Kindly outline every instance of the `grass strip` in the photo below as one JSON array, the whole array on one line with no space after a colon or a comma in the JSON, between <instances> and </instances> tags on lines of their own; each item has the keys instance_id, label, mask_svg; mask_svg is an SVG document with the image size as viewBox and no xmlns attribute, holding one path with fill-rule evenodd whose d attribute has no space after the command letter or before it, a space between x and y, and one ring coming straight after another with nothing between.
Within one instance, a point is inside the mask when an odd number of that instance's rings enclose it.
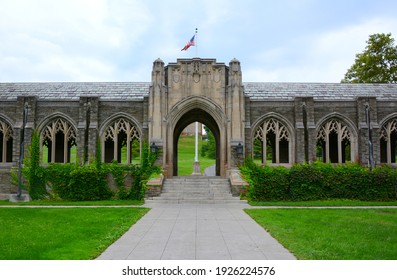
<instances>
[{"instance_id":1,"label":"grass strip","mask_svg":"<svg viewBox=\"0 0 397 280\"><path fill-rule=\"evenodd\" d=\"M247 209L246 212L284 246L299 259L318 260L397 260L397 209Z\"/></svg>"},{"instance_id":2,"label":"grass strip","mask_svg":"<svg viewBox=\"0 0 397 280\"><path fill-rule=\"evenodd\" d=\"M143 208L48 208L0 208L0 259L5 260L85 260L95 258L124 233L150 209Z\"/></svg>"},{"instance_id":3,"label":"grass strip","mask_svg":"<svg viewBox=\"0 0 397 280\"><path fill-rule=\"evenodd\" d=\"M253 206L288 206L297 207L302 206L306 207L315 206L397 206L397 201L389 201L385 202L377 201L365 201L353 200L335 199L333 200L309 201L272 201L258 202L250 201L249 204Z\"/></svg>"},{"instance_id":4,"label":"grass strip","mask_svg":"<svg viewBox=\"0 0 397 280\"><path fill-rule=\"evenodd\" d=\"M0 205L8 205L17 206L22 205L20 206L26 205L49 206L129 206L127 205L136 206L143 205L145 201L131 200L113 200L91 201L61 201L41 200L36 201L26 202L18 202L0 201Z\"/></svg>"}]
</instances>

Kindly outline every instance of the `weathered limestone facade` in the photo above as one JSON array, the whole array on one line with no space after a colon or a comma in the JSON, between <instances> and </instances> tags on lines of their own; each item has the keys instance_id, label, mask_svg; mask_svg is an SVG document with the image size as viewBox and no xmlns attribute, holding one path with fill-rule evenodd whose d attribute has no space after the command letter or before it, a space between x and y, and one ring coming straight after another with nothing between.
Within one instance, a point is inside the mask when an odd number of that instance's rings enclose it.
<instances>
[{"instance_id":1,"label":"weathered limestone facade","mask_svg":"<svg viewBox=\"0 0 397 280\"><path fill-rule=\"evenodd\" d=\"M372 131L374 158L376 164L396 162L397 123L397 84L336 84L314 83L252 83L242 82L243 78L240 62L234 58L228 65L212 59L181 59L167 65L160 59L153 62L152 82L96 83L0 83L0 193L7 194L16 191L9 183L9 169L18 163L24 106L28 105L28 116L25 131L25 142L29 143L33 130L37 129L41 136L44 162L69 162L73 148L81 161L95 156L97 139L102 143L102 161L132 162L134 157L133 147L140 147L144 139L161 150L159 161L167 178L177 175L177 144L179 136L186 126L196 121L203 123L213 131L217 144L216 174L223 177L229 177L231 173L245 157L252 156L266 164L289 164L321 160L327 162L338 162L357 161L367 165L369 159L368 130L365 108L369 109ZM243 147L241 154L239 146Z\"/></svg>"}]
</instances>

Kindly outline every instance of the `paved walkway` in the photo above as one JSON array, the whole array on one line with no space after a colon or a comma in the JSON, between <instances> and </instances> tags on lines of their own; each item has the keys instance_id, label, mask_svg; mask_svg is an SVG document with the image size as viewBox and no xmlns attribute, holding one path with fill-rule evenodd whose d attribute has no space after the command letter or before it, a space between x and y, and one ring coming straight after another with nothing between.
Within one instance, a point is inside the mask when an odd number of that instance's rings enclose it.
<instances>
[{"instance_id":1,"label":"paved walkway","mask_svg":"<svg viewBox=\"0 0 397 280\"><path fill-rule=\"evenodd\" d=\"M100 255L97 259L113 259L118 260L129 259L166 260L179 259L184 260L199 259L203 260L252 259L290 260L296 258L290 253L255 222L242 210L248 205L233 205L203 204L199 205L183 204L175 205L148 203L143 206L153 208L119 239Z\"/></svg>"},{"instance_id":2,"label":"paved walkway","mask_svg":"<svg viewBox=\"0 0 397 280\"><path fill-rule=\"evenodd\" d=\"M212 165L208 167L204 170L204 176L216 176L216 165L214 165L216 164Z\"/></svg>"}]
</instances>

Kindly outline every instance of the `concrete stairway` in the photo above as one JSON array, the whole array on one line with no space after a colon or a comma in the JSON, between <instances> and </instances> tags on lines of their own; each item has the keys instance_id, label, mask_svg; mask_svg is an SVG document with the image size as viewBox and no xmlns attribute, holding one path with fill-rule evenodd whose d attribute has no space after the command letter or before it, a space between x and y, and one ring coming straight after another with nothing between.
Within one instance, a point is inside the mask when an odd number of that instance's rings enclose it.
<instances>
[{"instance_id":1,"label":"concrete stairway","mask_svg":"<svg viewBox=\"0 0 397 280\"><path fill-rule=\"evenodd\" d=\"M152 200L147 200L146 202L166 203L185 204L223 204L227 203L244 204L248 203L238 197L233 197L230 190L230 184L229 180L218 177L198 176L189 176L187 177L175 177L171 179L167 179L164 181L163 188L161 195L157 197L153 197Z\"/></svg>"}]
</instances>

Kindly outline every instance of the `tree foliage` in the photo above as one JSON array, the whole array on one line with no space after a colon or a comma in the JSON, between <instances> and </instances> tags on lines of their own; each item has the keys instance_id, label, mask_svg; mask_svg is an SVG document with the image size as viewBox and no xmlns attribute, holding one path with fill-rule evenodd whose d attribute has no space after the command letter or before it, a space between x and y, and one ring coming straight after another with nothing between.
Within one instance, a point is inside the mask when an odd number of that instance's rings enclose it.
<instances>
[{"instance_id":1,"label":"tree foliage","mask_svg":"<svg viewBox=\"0 0 397 280\"><path fill-rule=\"evenodd\" d=\"M394 45L394 40L390 34L383 34L374 34L369 36L365 50L361 53L356 55L355 62L347 72L344 78L341 82L344 83L397 83L397 46Z\"/></svg>"},{"instance_id":2,"label":"tree foliage","mask_svg":"<svg viewBox=\"0 0 397 280\"><path fill-rule=\"evenodd\" d=\"M201 152L201 156L206 157L210 159L215 159L216 157L216 143L214 135L208 127L204 126L204 130L206 131L207 135L207 141L202 144Z\"/></svg>"}]
</instances>

